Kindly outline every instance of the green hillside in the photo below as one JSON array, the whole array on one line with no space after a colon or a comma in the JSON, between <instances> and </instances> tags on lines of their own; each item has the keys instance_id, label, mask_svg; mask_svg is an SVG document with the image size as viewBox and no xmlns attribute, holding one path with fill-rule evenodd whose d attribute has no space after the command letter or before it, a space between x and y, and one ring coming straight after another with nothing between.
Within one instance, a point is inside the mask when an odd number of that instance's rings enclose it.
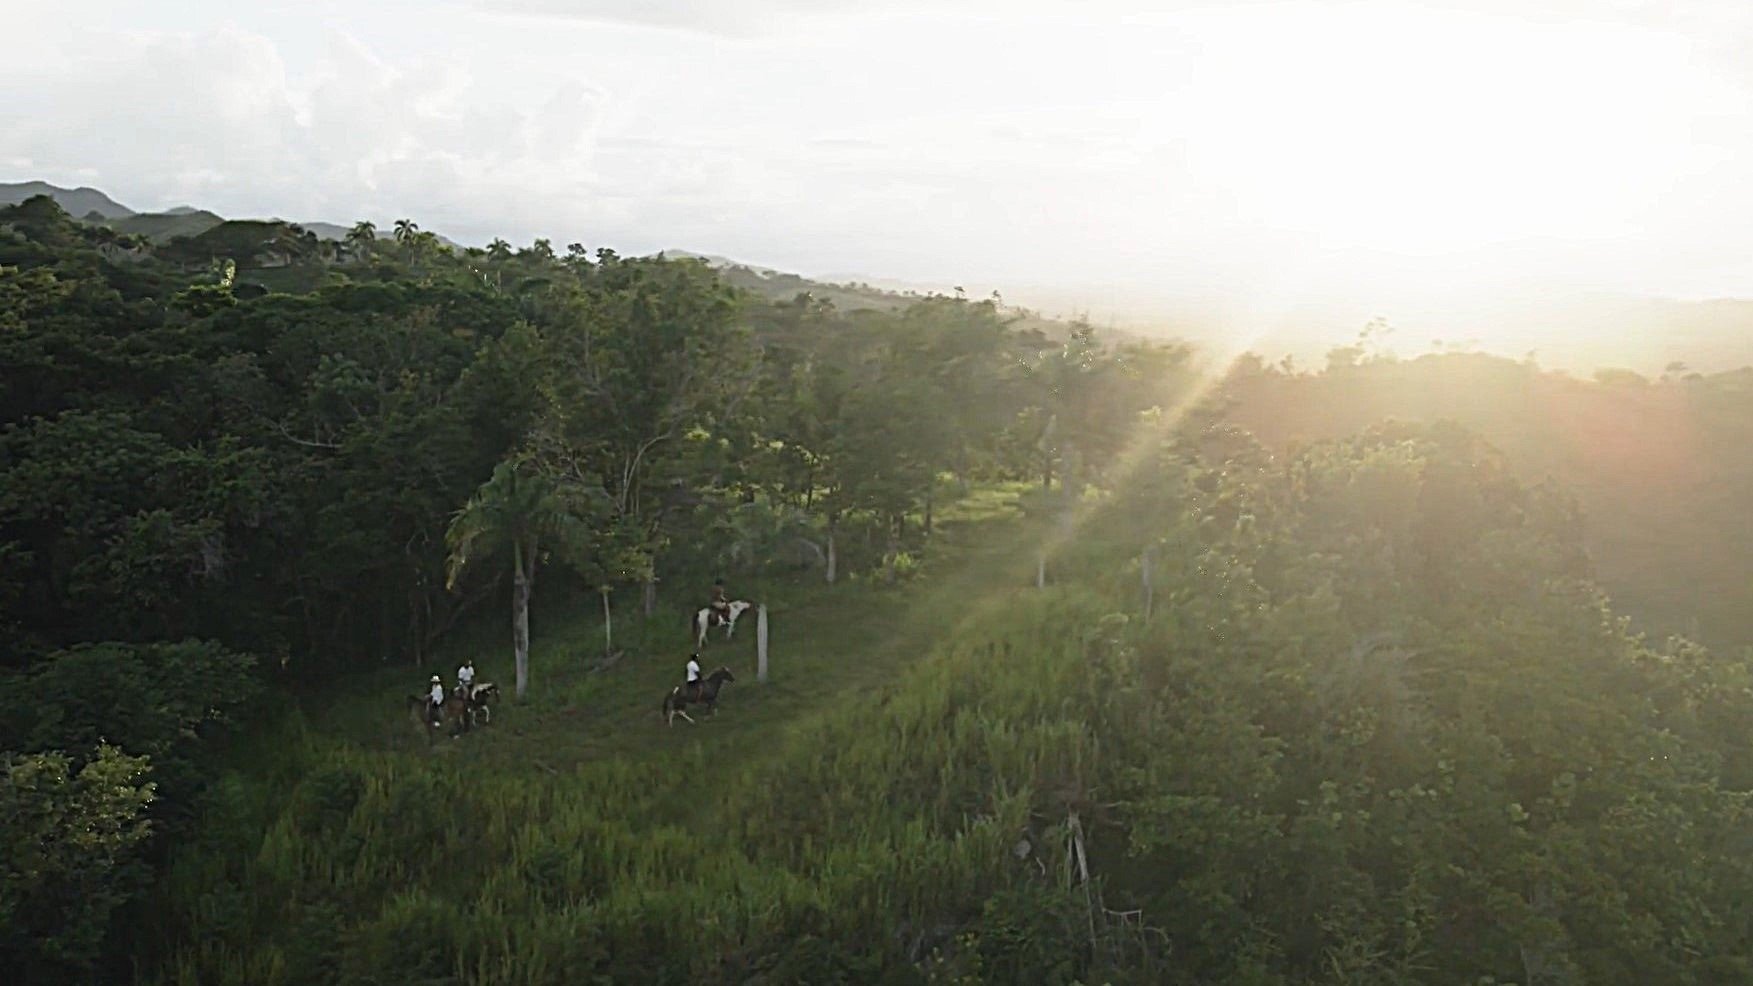
<instances>
[{"instance_id":1,"label":"green hillside","mask_svg":"<svg viewBox=\"0 0 1753 986\"><path fill-rule=\"evenodd\" d=\"M1753 370L1703 375L1677 368L1653 380L1624 370L1606 370L1587 380L1542 370L1531 363L1475 354L1428 355L1416 359L1368 358L1355 349L1338 351L1326 372L1290 372L1254 361L1242 364L1226 383L1234 421L1278 448L1339 437L1385 419L1460 422L1502 448L1518 473L1531 481L1550 480L1576 493L1583 509L1584 537L1600 579L1620 608L1654 636L1680 632L1732 651L1753 645L1753 578L1746 560L1753 552L1753 529L1742 493L1753 479L1745 457L1732 452L1753 440Z\"/></svg>"},{"instance_id":2,"label":"green hillside","mask_svg":"<svg viewBox=\"0 0 1753 986\"><path fill-rule=\"evenodd\" d=\"M1651 524L1651 505L1701 518L1684 547L1642 556L1654 626L1722 613L1714 585L1753 491L1741 435L1753 420L1741 378L1570 381L1462 358L1400 366L1343 350L1318 374L1245 361L1223 378L1198 373L1188 347L1025 330L996 301L934 296L882 311L743 291L707 263L533 244L456 252L410 221L336 246L285 222L235 222L144 249L37 196L0 211L0 733L0 964L23 983L785 983L1714 984L1752 981L1753 650L1637 636L1599 586L1627 575L1592 532ZM768 608L771 680L752 674L758 621L704 647L704 664L734 670L715 717L665 726L658 710L692 646L683 627L716 578ZM431 735L418 692L470 656L503 689L486 726ZM447 729L482 713L447 703Z\"/></svg>"},{"instance_id":3,"label":"green hillside","mask_svg":"<svg viewBox=\"0 0 1753 986\"><path fill-rule=\"evenodd\" d=\"M193 237L206 232L225 221L220 217L203 209L183 212L151 213L138 213L109 221L108 225L120 233L145 237L155 243L166 243L178 237Z\"/></svg>"},{"instance_id":4,"label":"green hillside","mask_svg":"<svg viewBox=\"0 0 1753 986\"><path fill-rule=\"evenodd\" d=\"M168 978L190 982L384 981L549 982L1452 982L1509 981L1534 962L1598 983L1634 967L1660 982L1736 982L1750 971L1744 894L1753 869L1714 854L1745 835L1746 795L1753 768L1732 724L1750 709L1745 665L1711 667L1697 651L1652 652L1617 629L1573 575L1580 556L1564 531L1562 503L1479 470L1494 454L1458 434L1403 430L1310 449L1301 492L1262 473L1220 480L1209 464L1247 462L1245 445L1152 456L1109 505L1073 508L1073 529L1016 516L1013 493L988 492L945 511L924 577L901 590L761 585L774 619L772 680L755 683L750 639L709 646L704 664L736 671L717 718L666 728L655 710L689 646L666 611L608 672L591 673L600 627L575 603L538 618L536 699L503 707L490 727L428 747L398 706L418 674L378 675L268 734L214 788L199 842L180 853L153 905ZM1454 490L1516 504L1512 514L1470 512L1463 500L1390 510L1430 468L1453 470ZM1161 609L1144 619L1132 544L1154 543ZM457 646L497 679L508 672L493 630ZM1656 943L1699 933L1698 912L1722 924L1690 947ZM1456 571L1429 570L1418 556L1436 547ZM1397 551L1331 552L1360 538ZM1030 584L1043 545L1051 584ZM1710 873L1686 868L1697 852L1718 859ZM1362 500L1332 495L1364 484Z\"/></svg>"},{"instance_id":5,"label":"green hillside","mask_svg":"<svg viewBox=\"0 0 1753 986\"><path fill-rule=\"evenodd\" d=\"M29 181L14 183L0 183L0 206L16 205L38 195L51 197L70 215L83 218L94 212L106 220L120 219L133 215L133 211L110 198L99 190L83 186L71 189L58 187L42 181Z\"/></svg>"},{"instance_id":6,"label":"green hillside","mask_svg":"<svg viewBox=\"0 0 1753 986\"><path fill-rule=\"evenodd\" d=\"M799 296L806 296L816 302L829 305L842 312L870 311L887 313L899 311L932 295L922 291L895 291L860 283L836 283L809 278L796 274L741 264L729 259L676 250L665 252L669 256L701 260L711 265L726 283L751 294L778 303L788 302ZM1015 329L1021 332L1039 332L1049 338L1064 340L1074 328L1073 322L1045 317L1023 308L1005 307L1007 317ZM1137 340L1136 336L1121 332L1110 332L1110 337Z\"/></svg>"}]
</instances>

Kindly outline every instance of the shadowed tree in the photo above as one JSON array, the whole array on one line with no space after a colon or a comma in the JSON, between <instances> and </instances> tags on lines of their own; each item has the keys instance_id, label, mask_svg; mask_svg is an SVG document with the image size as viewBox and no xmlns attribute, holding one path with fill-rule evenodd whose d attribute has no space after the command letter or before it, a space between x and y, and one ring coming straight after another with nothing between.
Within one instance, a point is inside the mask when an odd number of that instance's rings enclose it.
<instances>
[{"instance_id":1,"label":"shadowed tree","mask_svg":"<svg viewBox=\"0 0 1753 986\"><path fill-rule=\"evenodd\" d=\"M528 687L529 604L538 560L544 545L556 547L564 558L577 558L589 541L593 512L589 498L562 487L550 477L522 470L515 462L503 462L453 519L445 536L449 550L447 588L454 586L468 563L509 549L513 565L513 637L517 696L524 697Z\"/></svg>"}]
</instances>

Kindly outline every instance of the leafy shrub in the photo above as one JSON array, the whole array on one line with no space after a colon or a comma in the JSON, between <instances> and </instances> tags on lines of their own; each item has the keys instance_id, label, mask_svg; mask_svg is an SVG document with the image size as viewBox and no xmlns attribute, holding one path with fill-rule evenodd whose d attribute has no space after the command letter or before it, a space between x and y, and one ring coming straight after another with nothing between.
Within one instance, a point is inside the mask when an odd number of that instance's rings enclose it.
<instances>
[{"instance_id":1,"label":"leafy shrub","mask_svg":"<svg viewBox=\"0 0 1753 986\"><path fill-rule=\"evenodd\" d=\"M0 963L23 982L47 982L88 972L99 956L112 912L140 887L145 873L136 863L136 851L150 829L143 815L153 796L146 757L130 757L105 744L76 772L70 757L59 753L8 756L0 780Z\"/></svg>"}]
</instances>

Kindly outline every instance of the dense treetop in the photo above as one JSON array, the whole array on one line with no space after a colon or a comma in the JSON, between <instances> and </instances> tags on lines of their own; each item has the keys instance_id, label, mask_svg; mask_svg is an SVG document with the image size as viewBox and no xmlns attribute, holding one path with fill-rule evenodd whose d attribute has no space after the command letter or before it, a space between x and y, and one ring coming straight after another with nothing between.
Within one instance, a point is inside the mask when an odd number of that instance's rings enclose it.
<instances>
[{"instance_id":1,"label":"dense treetop","mask_svg":"<svg viewBox=\"0 0 1753 986\"><path fill-rule=\"evenodd\" d=\"M535 244L457 250L407 220L327 242L292 224L223 222L162 243L72 218L41 196L0 210L0 744L0 957L28 979L574 981L579 973L666 981L1567 982L1727 982L1751 976L1747 639L1751 396L1746 374L1574 380L1485 356L1393 360L1342 349L1319 374L1248 361L1199 373L1186 346L1104 340L1087 326L1040 326L991 301L937 296L849 312L820 297L757 298L702 262ZM532 606L585 593L661 616L714 576L786 572L830 602L917 576L947 506L992 489L1009 490L990 559L943 592L968 594L954 620L914 628L919 652L774 736L765 755L723 770L704 800L670 764L588 763L567 779L524 763L478 779L411 751L305 736L291 705L323 708L387 663L415 682L463 628L512 617L518 695L543 694L528 657ZM1613 610L1604 583L1649 627L1693 629L1713 644L1640 638ZM656 807L700 800L688 829Z\"/></svg>"}]
</instances>

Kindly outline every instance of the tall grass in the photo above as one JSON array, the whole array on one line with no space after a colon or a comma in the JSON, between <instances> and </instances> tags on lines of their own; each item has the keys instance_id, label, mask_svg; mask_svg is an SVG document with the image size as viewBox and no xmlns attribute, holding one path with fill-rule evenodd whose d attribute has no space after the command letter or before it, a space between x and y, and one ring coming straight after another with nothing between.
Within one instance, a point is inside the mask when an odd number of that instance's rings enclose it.
<instances>
[{"instance_id":1,"label":"tall grass","mask_svg":"<svg viewBox=\"0 0 1753 986\"><path fill-rule=\"evenodd\" d=\"M205 805L201 841L179 854L161 889L155 929L161 952L148 980L183 983L391 982L745 981L862 982L882 974L909 977L957 952L956 932L981 919L983 902L1017 888L1066 898L1064 838L1047 834L1093 790L1097 740L1083 710L1087 628L1103 614L1098 597L1055 592L1027 607L989 606L959 624L930 617L899 640L871 634L860 654L797 653L788 666L879 660L876 651L904 649L904 659L882 658L883 675L840 668L848 687L811 690L808 677L758 695L743 682L726 699L738 716L776 707L775 692L796 702L768 723L713 723L680 745L631 699L618 720L652 731L646 754L582 758L563 771L536 757L566 726L565 710L651 676L653 703L664 671L633 669L620 681L550 666L543 674L550 698L501 714L528 735L509 744L528 758L469 754L476 737L428 753L410 734L374 745L344 731L326 735L296 716L262 739L277 769L224 776ZM868 586L841 591L834 603L849 612L893 610L897 601ZM804 614L813 600L772 593L776 608ZM589 633L575 624L545 642L556 650ZM974 575L991 592L992 572Z\"/></svg>"}]
</instances>

